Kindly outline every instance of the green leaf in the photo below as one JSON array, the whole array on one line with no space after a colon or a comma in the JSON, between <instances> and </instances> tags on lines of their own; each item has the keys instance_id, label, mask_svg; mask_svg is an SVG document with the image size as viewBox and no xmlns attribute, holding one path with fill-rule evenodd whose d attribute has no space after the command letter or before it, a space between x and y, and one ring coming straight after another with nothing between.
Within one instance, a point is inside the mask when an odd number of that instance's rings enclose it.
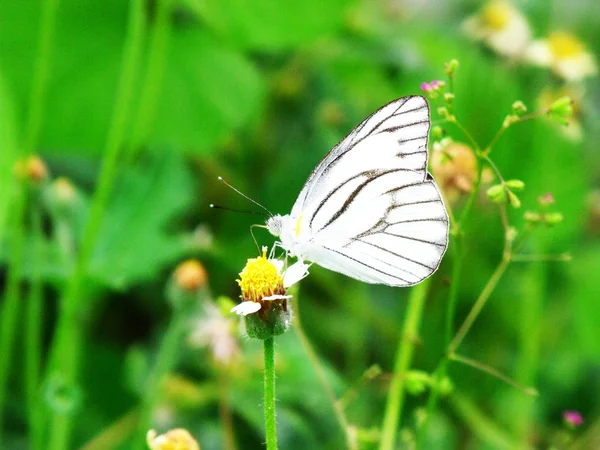
<instances>
[{"instance_id":1,"label":"green leaf","mask_svg":"<svg viewBox=\"0 0 600 450\"><path fill-rule=\"evenodd\" d=\"M113 111L127 23L128 4L119 0L105 0L101 2L62 0L57 22L45 106L40 146L50 151L99 154L105 146L109 124ZM167 52L163 82L159 89L158 106L152 127L154 131L143 144L158 145L189 151L206 151L234 129L253 119L260 109L263 89L263 81L254 67L243 55L226 47L210 36L200 25L187 22L172 21L173 28ZM11 87L18 94L16 100L23 114L28 99L38 25L39 7L38 2L9 2L0 19L0 57L6 65ZM138 85L146 66L141 64ZM133 115L138 102L134 100Z\"/></svg>"},{"instance_id":2,"label":"green leaf","mask_svg":"<svg viewBox=\"0 0 600 450\"><path fill-rule=\"evenodd\" d=\"M172 36L163 89L155 122L155 130L151 137L151 142L157 145L172 145L194 152L207 150L233 130L246 122L253 121L261 107L264 88L263 81L254 67L241 55L225 47L207 34L198 30L180 30Z\"/></svg>"},{"instance_id":3,"label":"green leaf","mask_svg":"<svg viewBox=\"0 0 600 450\"><path fill-rule=\"evenodd\" d=\"M132 283L150 279L166 266L175 262L188 248L186 239L167 228L173 217L182 212L191 202L193 191L192 179L181 159L174 154L165 153L161 156L154 156L139 164L136 170L124 173L114 190L113 199L108 208L90 268L92 276L103 284L116 288L122 288Z\"/></svg>"},{"instance_id":4,"label":"green leaf","mask_svg":"<svg viewBox=\"0 0 600 450\"><path fill-rule=\"evenodd\" d=\"M345 0L333 0L325 2L318 0L308 0L293 2L283 2L268 0L205 0L185 0L188 6L220 34L241 47L265 50L282 50L309 44L319 37L331 34L341 27L345 9L349 2Z\"/></svg>"}]
</instances>

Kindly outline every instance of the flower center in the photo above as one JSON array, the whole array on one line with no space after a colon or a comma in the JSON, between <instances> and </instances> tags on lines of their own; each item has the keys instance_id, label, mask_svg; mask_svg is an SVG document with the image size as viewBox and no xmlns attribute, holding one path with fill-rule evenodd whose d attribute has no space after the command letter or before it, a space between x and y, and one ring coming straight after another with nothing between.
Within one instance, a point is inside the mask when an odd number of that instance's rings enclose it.
<instances>
[{"instance_id":1,"label":"flower center","mask_svg":"<svg viewBox=\"0 0 600 450\"><path fill-rule=\"evenodd\" d=\"M576 56L582 52L583 52L583 45L571 34L563 32L554 32L548 39L549 46L553 55L558 58L567 58Z\"/></svg>"},{"instance_id":2,"label":"flower center","mask_svg":"<svg viewBox=\"0 0 600 450\"><path fill-rule=\"evenodd\" d=\"M485 24L489 27L493 29L498 31L504 29L508 23L510 19L511 11L511 7L506 3L499 1L490 3L482 10L482 17Z\"/></svg>"},{"instance_id":3,"label":"flower center","mask_svg":"<svg viewBox=\"0 0 600 450\"><path fill-rule=\"evenodd\" d=\"M244 300L259 301L265 297L280 293L284 291L283 284L283 278L279 273L277 267L270 261L266 258L266 249L263 247L263 254L257 258L249 259L246 265L240 274L240 279L237 280L242 292L242 296Z\"/></svg>"}]
</instances>

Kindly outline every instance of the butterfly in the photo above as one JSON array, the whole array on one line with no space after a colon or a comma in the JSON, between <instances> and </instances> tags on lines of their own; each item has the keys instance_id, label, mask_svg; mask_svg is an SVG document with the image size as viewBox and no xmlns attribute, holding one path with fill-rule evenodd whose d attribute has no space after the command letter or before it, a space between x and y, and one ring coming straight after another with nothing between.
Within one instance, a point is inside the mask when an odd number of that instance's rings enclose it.
<instances>
[{"instance_id":1,"label":"butterfly","mask_svg":"<svg viewBox=\"0 0 600 450\"><path fill-rule=\"evenodd\" d=\"M310 175L288 215L273 215L266 222L267 229L281 240L278 244L290 255L365 282L395 286L409 286L418 283L432 274L438 267L448 245L449 220L439 189L427 170L428 152L427 144L430 125L429 105L423 96L408 96L392 101L369 116L332 149L316 167Z\"/></svg>"}]
</instances>

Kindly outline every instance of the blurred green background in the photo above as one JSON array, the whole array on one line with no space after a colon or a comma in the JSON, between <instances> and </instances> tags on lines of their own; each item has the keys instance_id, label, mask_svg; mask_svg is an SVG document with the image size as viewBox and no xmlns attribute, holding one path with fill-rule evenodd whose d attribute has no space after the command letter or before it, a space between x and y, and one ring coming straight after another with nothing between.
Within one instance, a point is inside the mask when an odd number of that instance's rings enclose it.
<instances>
[{"instance_id":1,"label":"blurred green background","mask_svg":"<svg viewBox=\"0 0 600 450\"><path fill-rule=\"evenodd\" d=\"M522 253L572 254L572 262L512 263L459 351L540 392L536 399L478 370L455 363L448 367L454 393L441 399L429 422L421 448L598 448L600 432L600 174L600 91L597 77L564 81L556 71L510 57L466 36L463 23L484 5L476 1L365 1L345 0L288 2L235 0L3 0L0 4L0 276L2 311L0 338L1 449L141 448L146 429L187 428L204 449L261 448L263 441L261 343L242 337L236 317L207 306L223 295L237 302L239 293L236 280L247 259L258 255L248 227L263 220L258 216L208 209L209 203L247 210L255 207L217 181L219 175L275 213L288 213L310 171L332 146L373 110L395 98L420 93L421 82L444 78L444 62L457 58L455 113L478 142L489 143L517 99L534 111L542 107L544 95L570 94L575 101L575 134L542 117L508 129L491 154L506 179L523 179L522 208L509 210L511 224L522 231L524 211L537 209L537 197L550 191L565 222L536 230ZM304 329L338 397L344 397L348 421L357 430L361 448L376 448L395 355L410 290L366 285L314 266L297 293ZM314 368L293 329L277 340L278 433L282 449L344 449L344 438ZM503 233L496 206L480 194L465 233L465 253L455 323L461 324L502 256ZM526 19L534 40L560 30L570 31L596 58L600 50L600 4L595 0L571 2L533 0L514 4ZM447 348L444 333L452 263L448 253L430 285L412 367L433 372ZM190 257L202 261L209 287L197 294L198 303L186 312L194 326L168 345L176 267ZM402 418L400 448L409 448L429 395L424 392L409 396ZM167 378L152 382L160 347L167 345ZM584 425L570 431L561 418L565 410L580 411ZM468 142L456 127L442 124L454 141ZM221 344L235 356L218 362L214 350ZM274 239L264 230L257 230L258 244L271 246ZM22 163L33 153L41 158L46 168ZM379 376L364 375L375 364L382 368ZM464 197L453 205L460 212Z\"/></svg>"}]
</instances>

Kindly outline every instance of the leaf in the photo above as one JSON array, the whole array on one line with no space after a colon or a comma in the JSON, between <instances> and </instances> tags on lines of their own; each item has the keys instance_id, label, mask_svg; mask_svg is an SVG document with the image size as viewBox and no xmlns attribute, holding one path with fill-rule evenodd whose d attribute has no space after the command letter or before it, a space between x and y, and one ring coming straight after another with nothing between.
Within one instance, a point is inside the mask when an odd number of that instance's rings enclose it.
<instances>
[{"instance_id":1,"label":"leaf","mask_svg":"<svg viewBox=\"0 0 600 450\"><path fill-rule=\"evenodd\" d=\"M220 34L237 45L246 48L265 50L283 50L308 44L320 37L331 34L342 26L343 12L349 2L345 0L335 0L324 2L317 0L308 0L296 2L281 2L269 0L208 0L204 1L196 0L186 0L187 5Z\"/></svg>"},{"instance_id":2,"label":"leaf","mask_svg":"<svg viewBox=\"0 0 600 450\"><path fill-rule=\"evenodd\" d=\"M90 270L92 276L103 284L116 288L123 288L133 283L151 279L167 265L172 264L188 249L187 242L182 236L168 230L168 226L172 219L189 205L192 199L193 187L192 179L180 157L173 154L166 153L160 156L152 156L135 170L124 173L117 183L97 243Z\"/></svg>"},{"instance_id":3,"label":"leaf","mask_svg":"<svg viewBox=\"0 0 600 450\"><path fill-rule=\"evenodd\" d=\"M155 122L155 131L151 137L151 142L158 145L172 145L194 152L208 150L216 142L222 139L233 129L253 120L260 109L264 88L263 81L254 67L241 55L225 47L213 38L201 31L192 29L176 32L172 37L170 53L168 58L163 90Z\"/></svg>"},{"instance_id":4,"label":"leaf","mask_svg":"<svg viewBox=\"0 0 600 450\"><path fill-rule=\"evenodd\" d=\"M62 0L53 45L40 145L48 150L64 152L98 154L104 149L109 125L113 111L127 23L127 3L119 0L105 0L101 2ZM234 129L251 120L259 110L263 83L255 68L243 55L225 47L209 35L200 25L173 21L172 36L167 50L163 85L157 90L160 94L153 125L154 132L144 144L159 144L183 150L205 151ZM23 113L26 109L39 25L39 2L9 2L0 18L0 56L8 69L11 86L18 94L16 99ZM140 85L145 65L141 65L138 81ZM135 106L139 102L133 101L133 114L137 114Z\"/></svg>"}]
</instances>

